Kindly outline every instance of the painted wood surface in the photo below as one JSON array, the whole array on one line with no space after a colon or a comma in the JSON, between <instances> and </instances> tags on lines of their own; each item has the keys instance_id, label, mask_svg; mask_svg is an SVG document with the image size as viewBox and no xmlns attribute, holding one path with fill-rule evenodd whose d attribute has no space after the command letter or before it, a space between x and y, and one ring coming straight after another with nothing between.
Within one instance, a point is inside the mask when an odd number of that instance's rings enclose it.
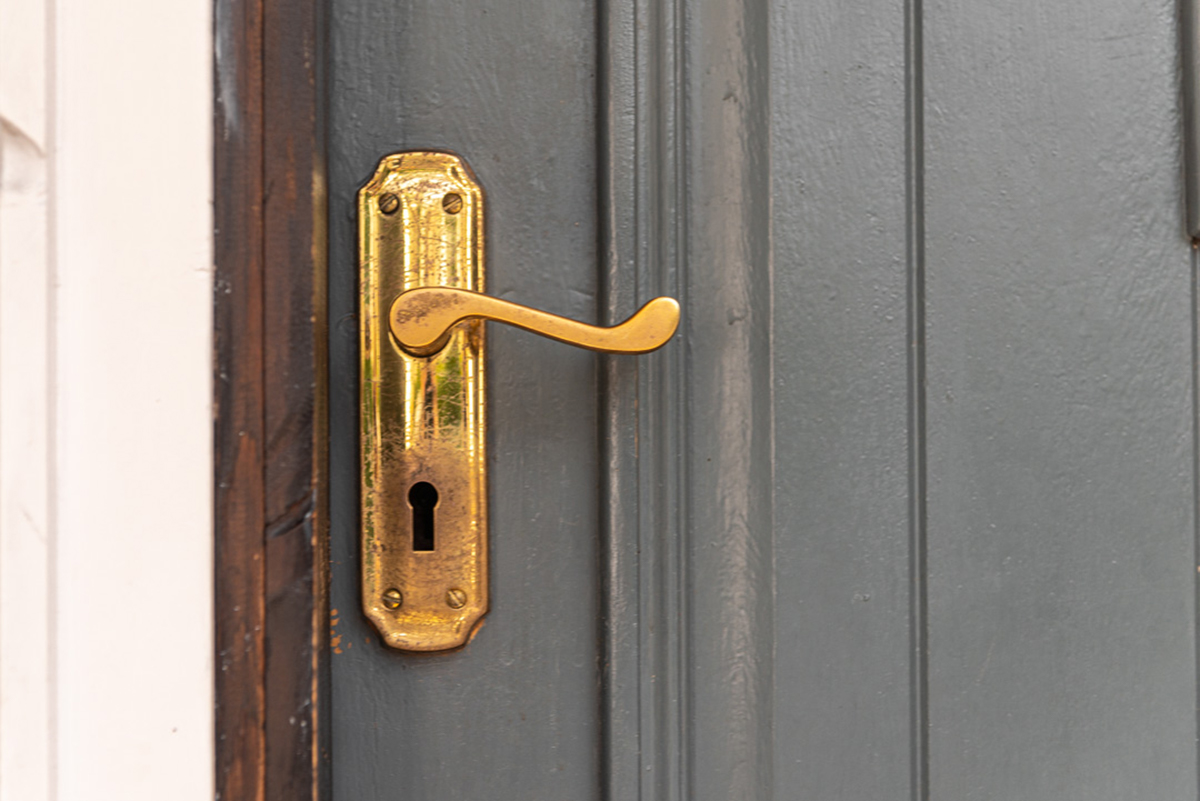
<instances>
[{"instance_id":1,"label":"painted wood surface","mask_svg":"<svg viewBox=\"0 0 1200 801\"><path fill-rule=\"evenodd\" d=\"M928 365L930 790L933 798L1185 798L1196 794L1195 537L1196 440L1194 264L1183 224L1176 7L1167 1L1130 6L1115 1L1081 7L1025 2L967 8L934 0L925 8L927 321Z\"/></svg>"},{"instance_id":2,"label":"painted wood surface","mask_svg":"<svg viewBox=\"0 0 1200 801\"><path fill-rule=\"evenodd\" d=\"M202 0L173 3L54 0L0 0L0 799L51 801L75 798L201 801L212 798L212 314L211 8Z\"/></svg>"},{"instance_id":3,"label":"painted wood surface","mask_svg":"<svg viewBox=\"0 0 1200 801\"><path fill-rule=\"evenodd\" d=\"M332 15L330 182L334 655L334 799L480 797L648 799L765 798L1187 798L1197 787L1195 614L1196 350L1194 263L1183 225L1175 10L1170 5L956 4L920 0L787 4L626 0L601 5L394 5L375 0L337 0ZM648 359L598 359L496 327L491 337L494 612L465 651L413 658L383 651L357 612L353 194L383 152L414 147L448 147L468 158L489 192L489 292L587 319L615 320L655 293L679 296L685 320L678 340Z\"/></svg>"},{"instance_id":4,"label":"painted wood surface","mask_svg":"<svg viewBox=\"0 0 1200 801\"><path fill-rule=\"evenodd\" d=\"M53 331L49 185L51 164L47 152L53 127L49 104L47 13L45 2L0 2L0 797L46 801L56 781L55 770L52 592L52 445L53 407L52 366Z\"/></svg>"},{"instance_id":5,"label":"painted wood surface","mask_svg":"<svg viewBox=\"0 0 1200 801\"><path fill-rule=\"evenodd\" d=\"M353 198L382 155L403 149L448 148L466 158L486 192L488 294L584 320L598 319L597 266L595 8L588 2L363 2L338 0L332 4L330 80L330 365L334 798L473 798L492 793L515 798L594 798L598 796L598 563L597 357L505 326L492 326L488 335L491 581L492 607L473 642L459 652L437 655L407 655L386 649L359 612L357 394L357 271Z\"/></svg>"},{"instance_id":6,"label":"painted wood surface","mask_svg":"<svg viewBox=\"0 0 1200 801\"><path fill-rule=\"evenodd\" d=\"M866 3L779 4L774 10L771 40L774 450L775 540L775 796L779 798L900 798L913 790L920 739L914 736L913 687L919 672L912 627L918 597L912 561L920 531L909 459L914 446L910 320L917 263L910 255L910 231L919 197L911 197L909 119L914 67L906 44L906 2L886 0Z\"/></svg>"}]
</instances>

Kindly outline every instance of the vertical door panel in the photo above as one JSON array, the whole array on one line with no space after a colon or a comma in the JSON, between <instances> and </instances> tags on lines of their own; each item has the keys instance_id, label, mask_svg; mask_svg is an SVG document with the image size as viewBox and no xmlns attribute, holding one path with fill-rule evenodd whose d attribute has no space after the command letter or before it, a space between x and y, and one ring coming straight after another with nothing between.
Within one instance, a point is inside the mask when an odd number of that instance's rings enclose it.
<instances>
[{"instance_id":1,"label":"vertical door panel","mask_svg":"<svg viewBox=\"0 0 1200 801\"><path fill-rule=\"evenodd\" d=\"M502 326L491 327L488 344L492 605L481 629L467 648L447 654L409 655L385 649L359 612L357 524L356 259L354 196L382 155L402 149L449 148L468 160L487 192L488 293L585 320L596 319L594 9L584 2L394 2L390 0L334 0L330 95L332 541L334 798L343 799L591 798L596 796L597 635L597 392L594 356Z\"/></svg>"},{"instance_id":2,"label":"vertical door panel","mask_svg":"<svg viewBox=\"0 0 1200 801\"><path fill-rule=\"evenodd\" d=\"M1196 791L1195 708L1193 285L1188 245L1182 234L1175 9L1173 3L951 3L935 0L926 7L929 616L932 797L948 799L1102 799L1194 797Z\"/></svg>"},{"instance_id":3,"label":"vertical door panel","mask_svg":"<svg viewBox=\"0 0 1200 801\"><path fill-rule=\"evenodd\" d=\"M907 310L905 100L905 3L895 0L778 4L773 11L771 66L774 298L773 313L775 544L775 790L777 798L896 798L906 795L910 779L910 637Z\"/></svg>"}]
</instances>

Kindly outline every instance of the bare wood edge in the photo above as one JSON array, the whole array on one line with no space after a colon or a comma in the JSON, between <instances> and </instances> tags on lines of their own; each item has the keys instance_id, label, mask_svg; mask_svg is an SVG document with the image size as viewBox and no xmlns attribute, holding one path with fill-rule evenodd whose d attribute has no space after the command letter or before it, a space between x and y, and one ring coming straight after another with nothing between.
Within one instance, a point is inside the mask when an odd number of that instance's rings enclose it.
<instances>
[{"instance_id":1,"label":"bare wood edge","mask_svg":"<svg viewBox=\"0 0 1200 801\"><path fill-rule=\"evenodd\" d=\"M265 617L261 441L262 361L260 316L252 311L261 304L262 213L261 112L257 90L262 80L261 52L254 45L261 37L261 4L253 0L219 0L215 3L214 122L214 504L215 798L262 801L264 791L265 745L262 624Z\"/></svg>"},{"instance_id":2,"label":"bare wood edge","mask_svg":"<svg viewBox=\"0 0 1200 801\"><path fill-rule=\"evenodd\" d=\"M214 0L214 205L215 271L214 294L214 485L215 751L216 797L228 801L328 797L328 544L326 367L326 224L323 53L326 0ZM268 290L296 286L282 301ZM275 331L280 318L288 323L286 331Z\"/></svg>"}]
</instances>

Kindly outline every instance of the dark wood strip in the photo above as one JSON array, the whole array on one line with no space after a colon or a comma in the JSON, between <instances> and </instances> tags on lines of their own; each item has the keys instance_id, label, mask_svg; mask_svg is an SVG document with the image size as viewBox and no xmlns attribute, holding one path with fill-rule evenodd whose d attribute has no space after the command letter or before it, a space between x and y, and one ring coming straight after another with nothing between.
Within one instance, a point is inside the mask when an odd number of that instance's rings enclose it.
<instances>
[{"instance_id":1,"label":"dark wood strip","mask_svg":"<svg viewBox=\"0 0 1200 801\"><path fill-rule=\"evenodd\" d=\"M219 0L216 4L216 86L214 199L215 247L214 319L215 375L215 499L216 798L229 801L263 801L266 737L264 696L265 612L263 380L262 158L261 55L262 6L260 0Z\"/></svg>"},{"instance_id":2,"label":"dark wood strip","mask_svg":"<svg viewBox=\"0 0 1200 801\"><path fill-rule=\"evenodd\" d=\"M321 525L314 525L318 508L315 468L316 333L314 327L316 288L323 279L323 247L324 205L316 175L322 171L319 3L266 0L264 11L264 214L264 338L266 459L264 463L267 552L266 751L266 790L268 799L315 799L318 792L314 774L317 712L314 696L321 643L313 634L322 632L316 565Z\"/></svg>"},{"instance_id":3,"label":"dark wood strip","mask_svg":"<svg viewBox=\"0 0 1200 801\"><path fill-rule=\"evenodd\" d=\"M322 563L324 519L320 494L325 430L318 387L323 380L324 225L321 55L321 0L217 0L215 183L216 258L215 310L216 382L216 476L217 798L233 800L316 799L321 795L322 768L318 695L327 622Z\"/></svg>"}]
</instances>

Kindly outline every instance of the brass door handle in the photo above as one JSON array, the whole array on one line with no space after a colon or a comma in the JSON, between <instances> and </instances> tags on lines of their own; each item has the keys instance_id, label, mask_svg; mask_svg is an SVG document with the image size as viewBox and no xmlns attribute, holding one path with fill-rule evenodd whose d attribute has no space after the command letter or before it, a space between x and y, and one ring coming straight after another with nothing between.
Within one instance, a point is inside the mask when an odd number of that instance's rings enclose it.
<instances>
[{"instance_id":1,"label":"brass door handle","mask_svg":"<svg viewBox=\"0 0 1200 801\"><path fill-rule=\"evenodd\" d=\"M391 306L389 315L390 329L400 347L414 356L427 357L436 354L448 344L454 326L471 319L485 319L512 325L564 343L601 352L623 354L642 354L658 349L673 336L679 322L679 305L673 298L659 297L651 300L624 322L612 327L594 326L469 290L446 287L422 287L408 290L399 295Z\"/></svg>"},{"instance_id":2,"label":"brass door handle","mask_svg":"<svg viewBox=\"0 0 1200 801\"><path fill-rule=\"evenodd\" d=\"M525 369L526 365L486 358L485 319L506 323L573 345L613 353L644 353L662 346L674 335L681 314L677 301L657 297L622 324L609 328L588 325L485 295L484 192L464 160L452 154L435 151L412 151L386 155L359 194L360 480L361 608L388 646L405 651L432 652L464 647L489 609L489 530L487 372Z\"/></svg>"}]
</instances>

